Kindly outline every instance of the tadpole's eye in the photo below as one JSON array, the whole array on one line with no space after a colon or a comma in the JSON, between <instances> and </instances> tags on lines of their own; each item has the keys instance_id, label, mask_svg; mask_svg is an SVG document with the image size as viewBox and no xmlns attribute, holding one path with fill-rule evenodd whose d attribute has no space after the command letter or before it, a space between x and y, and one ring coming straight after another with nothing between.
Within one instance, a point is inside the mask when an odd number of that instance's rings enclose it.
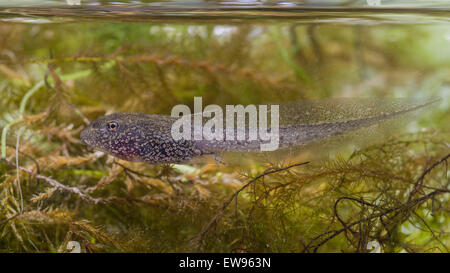
<instances>
[{"instance_id":1,"label":"tadpole's eye","mask_svg":"<svg viewBox=\"0 0 450 273\"><path fill-rule=\"evenodd\" d=\"M113 121L112 122L108 122L107 127L108 131L112 132L117 130L119 128L119 124L117 122Z\"/></svg>"}]
</instances>

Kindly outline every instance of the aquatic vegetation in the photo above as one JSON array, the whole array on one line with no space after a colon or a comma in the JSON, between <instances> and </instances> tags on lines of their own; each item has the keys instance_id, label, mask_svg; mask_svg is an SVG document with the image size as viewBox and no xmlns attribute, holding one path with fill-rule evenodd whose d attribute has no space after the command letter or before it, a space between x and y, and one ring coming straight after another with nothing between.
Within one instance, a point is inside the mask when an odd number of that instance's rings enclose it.
<instances>
[{"instance_id":1,"label":"aquatic vegetation","mask_svg":"<svg viewBox=\"0 0 450 273\"><path fill-rule=\"evenodd\" d=\"M448 252L450 247L449 188L448 168L450 127L448 76L448 44L442 46L442 26L380 26L314 25L282 23L271 25L265 23L220 25L208 23L186 24L90 22L55 24L17 24L2 22L0 26L0 127L2 131L2 157L0 164L0 252L65 252L69 241L78 241L85 252L166 252L189 251L214 252L283 252L370 251L368 245L379 245L384 252ZM94 152L79 142L80 131L92 120L107 113L125 111L168 114L174 104L192 104L192 96L202 96L207 104L248 104L341 96L414 97L442 96L443 102L411 125L413 133L398 134L348 154L308 162L287 160L275 164L257 163L250 167L214 164L168 165L152 165L115 160L100 152ZM422 42L410 43L413 36Z\"/></svg>"}]
</instances>

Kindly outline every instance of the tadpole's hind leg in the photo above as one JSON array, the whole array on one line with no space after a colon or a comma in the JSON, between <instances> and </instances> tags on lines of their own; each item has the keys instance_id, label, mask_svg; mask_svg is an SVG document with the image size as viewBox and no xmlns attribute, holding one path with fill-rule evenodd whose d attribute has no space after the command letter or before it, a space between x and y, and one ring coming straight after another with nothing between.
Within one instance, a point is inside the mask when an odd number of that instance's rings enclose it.
<instances>
[{"instance_id":1,"label":"tadpole's hind leg","mask_svg":"<svg viewBox=\"0 0 450 273\"><path fill-rule=\"evenodd\" d=\"M214 155L213 153L214 159L216 163L216 164L220 166L221 163L224 166L228 165L221 159L223 158L220 154L216 153L214 153Z\"/></svg>"}]
</instances>

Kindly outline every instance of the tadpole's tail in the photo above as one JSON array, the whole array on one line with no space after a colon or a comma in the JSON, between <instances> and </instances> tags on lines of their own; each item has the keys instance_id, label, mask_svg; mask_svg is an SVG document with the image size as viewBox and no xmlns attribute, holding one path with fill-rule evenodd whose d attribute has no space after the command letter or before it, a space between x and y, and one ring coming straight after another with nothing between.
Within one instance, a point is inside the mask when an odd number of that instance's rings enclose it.
<instances>
[{"instance_id":1,"label":"tadpole's tail","mask_svg":"<svg viewBox=\"0 0 450 273\"><path fill-rule=\"evenodd\" d=\"M388 113L384 113L382 112L374 116L335 122L327 122L311 124L294 125L280 128L280 148L302 145L306 144L310 142L344 134L353 131L371 126L409 113L414 112L437 102L441 99L438 98L434 98L430 99L427 99L420 103L406 107L400 110Z\"/></svg>"},{"instance_id":2,"label":"tadpole's tail","mask_svg":"<svg viewBox=\"0 0 450 273\"><path fill-rule=\"evenodd\" d=\"M421 109L439 101L439 97L430 99L422 99L421 101L404 99L375 99L373 105L380 108L368 115L361 117L354 117L360 115L350 113L357 110L354 107L361 108L357 111L364 112L364 106L369 108L368 104L358 104L359 100L351 99L331 99L326 100L322 103L315 100L312 107L306 102L297 103L286 105L288 109L284 113L285 117L279 117L283 120L288 120L287 124L282 124L279 128L279 149L303 145L307 144L311 142L328 138L371 126ZM263 141L258 138L257 140L226 140L222 141L210 140L201 140L197 144L201 150L215 152L215 151L256 152L261 151L261 144L269 141ZM314 121L310 123L298 124L292 124L297 119L290 114L295 112L295 115L306 115L313 111L319 116L324 111L328 112L322 121ZM340 115L344 112L346 112L343 118L335 119L332 114ZM302 106L305 110L297 108L292 111L293 106ZM365 99L361 102L369 102L371 99Z\"/></svg>"}]
</instances>

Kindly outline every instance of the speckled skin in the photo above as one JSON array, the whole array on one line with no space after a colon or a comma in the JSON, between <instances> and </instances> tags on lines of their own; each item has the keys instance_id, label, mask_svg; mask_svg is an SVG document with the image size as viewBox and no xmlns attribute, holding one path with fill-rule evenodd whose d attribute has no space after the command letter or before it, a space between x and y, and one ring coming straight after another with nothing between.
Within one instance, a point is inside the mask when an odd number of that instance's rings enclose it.
<instances>
[{"instance_id":1,"label":"speckled skin","mask_svg":"<svg viewBox=\"0 0 450 273\"><path fill-rule=\"evenodd\" d=\"M184 140L174 141L171 136L171 126L175 119L169 116L159 115L151 115L139 113L117 113L101 117L94 121L85 129L81 133L81 140L86 144L94 148L108 153L119 158L130 161L141 161L149 163L178 163L188 161L194 157L204 154L191 142ZM107 125L110 122L115 122L120 126L114 131L109 131Z\"/></svg>"},{"instance_id":2,"label":"speckled skin","mask_svg":"<svg viewBox=\"0 0 450 273\"><path fill-rule=\"evenodd\" d=\"M171 127L176 118L163 115L153 115L138 113L115 113L97 119L81 132L81 138L82 142L94 148L108 153L119 158L130 161L141 161L149 163L178 163L185 162L202 155L214 154L226 151L259 152L261 141L257 140L250 141L246 140L241 141L231 140L222 141L212 140L184 140L176 141L171 138ZM413 104L395 105L397 110L382 111L377 114L355 119L330 122L316 122L312 124L287 125L279 127L279 149L306 144L306 143L338 135L372 125L380 122L415 110L430 104L436 101L426 101ZM113 122L119 126L113 131L108 130L108 125ZM292 116L288 110L286 116Z\"/></svg>"}]
</instances>

